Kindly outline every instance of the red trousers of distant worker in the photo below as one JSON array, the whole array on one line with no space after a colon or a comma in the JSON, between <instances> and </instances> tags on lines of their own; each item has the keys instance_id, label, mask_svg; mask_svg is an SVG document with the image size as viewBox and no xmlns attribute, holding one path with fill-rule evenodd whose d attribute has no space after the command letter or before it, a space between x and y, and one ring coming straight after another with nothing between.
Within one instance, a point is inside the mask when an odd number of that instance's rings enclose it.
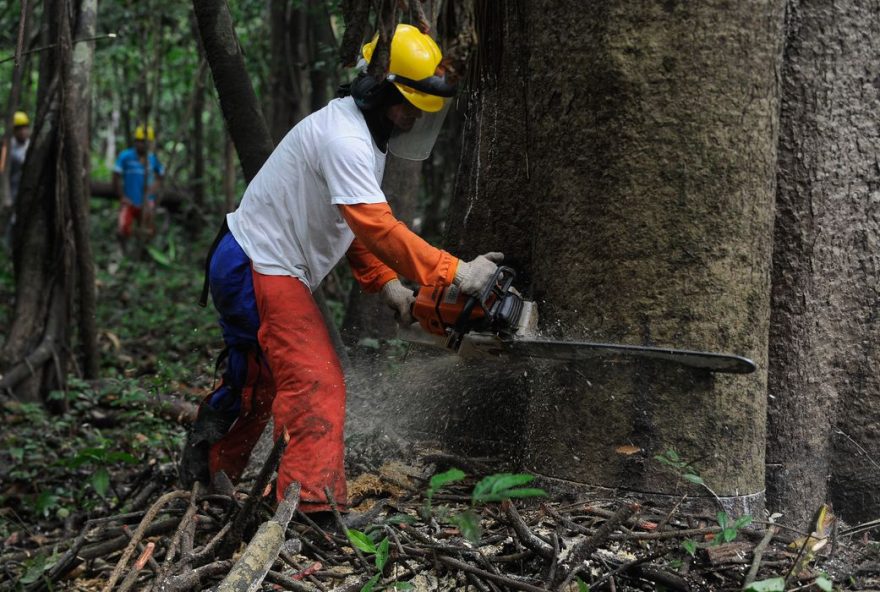
<instances>
[{"instance_id":1,"label":"red trousers of distant worker","mask_svg":"<svg viewBox=\"0 0 880 592\"><path fill-rule=\"evenodd\" d=\"M304 513L330 509L324 489L328 487L340 509L347 506L347 494L344 467L344 447L345 385L341 366L320 312L308 288L298 279L287 276L268 276L253 271L253 283L260 323L258 339L263 359L256 353L249 354L247 381L242 393L242 406L238 419L224 437L213 445L210 452L210 469L212 474L222 469L233 480L241 476L252 450L270 417L274 418L274 438L278 438L287 429L290 439L278 468L277 497L280 501L293 480L302 484L300 507Z\"/></svg>"}]
</instances>

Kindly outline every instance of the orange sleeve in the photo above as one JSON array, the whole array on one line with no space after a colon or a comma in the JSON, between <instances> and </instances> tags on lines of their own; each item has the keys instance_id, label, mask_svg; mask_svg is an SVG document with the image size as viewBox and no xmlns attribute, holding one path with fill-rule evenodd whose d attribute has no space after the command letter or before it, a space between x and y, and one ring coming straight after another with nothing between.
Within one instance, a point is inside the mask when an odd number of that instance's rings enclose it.
<instances>
[{"instance_id":1,"label":"orange sleeve","mask_svg":"<svg viewBox=\"0 0 880 592\"><path fill-rule=\"evenodd\" d=\"M445 251L433 247L413 232L402 222L396 219L387 203L339 205L342 215L357 238L365 248L386 265L408 279L422 285L450 285L454 278L459 260Z\"/></svg>"},{"instance_id":2,"label":"orange sleeve","mask_svg":"<svg viewBox=\"0 0 880 592\"><path fill-rule=\"evenodd\" d=\"M397 273L386 265L368 249L359 239L355 238L348 250L346 255L355 278L364 292L371 293L379 292L386 283L397 278Z\"/></svg>"}]
</instances>

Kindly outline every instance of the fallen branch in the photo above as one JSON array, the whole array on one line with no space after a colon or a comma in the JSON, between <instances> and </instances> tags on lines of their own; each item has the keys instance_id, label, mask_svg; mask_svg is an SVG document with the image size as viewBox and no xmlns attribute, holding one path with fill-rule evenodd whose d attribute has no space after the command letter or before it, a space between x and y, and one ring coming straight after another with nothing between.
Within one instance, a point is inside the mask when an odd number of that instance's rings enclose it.
<instances>
[{"instance_id":1,"label":"fallen branch","mask_svg":"<svg viewBox=\"0 0 880 592\"><path fill-rule=\"evenodd\" d=\"M753 559L749 570L747 573L743 582L743 589L745 589L755 581L761 563L762 557L768 545L777 532L776 527L771 526L766 532L760 543L756 546L753 552Z\"/></svg>"},{"instance_id":2,"label":"fallen branch","mask_svg":"<svg viewBox=\"0 0 880 592\"><path fill-rule=\"evenodd\" d=\"M217 588L217 592L255 592L260 589L263 581L280 552L285 540L287 527L299 502L300 485L294 482L289 486L272 519L262 524L238 560Z\"/></svg>"},{"instance_id":3,"label":"fallen branch","mask_svg":"<svg viewBox=\"0 0 880 592\"><path fill-rule=\"evenodd\" d=\"M566 562L571 566L568 570L563 569L559 570L556 580L552 582L552 587L562 590L575 576L582 568L584 563L600 545L608 539L612 532L633 516L639 509L639 504L631 503L622 506L598 528L592 536L582 541L573 548L569 554Z\"/></svg>"},{"instance_id":4,"label":"fallen branch","mask_svg":"<svg viewBox=\"0 0 880 592\"><path fill-rule=\"evenodd\" d=\"M219 548L218 555L222 558L229 558L241 544L244 532L249 524L254 518L254 514L266 488L278 466L281 457L289 440L289 436L285 428L283 433L277 438L273 447L250 490L250 494L245 502L236 514L232 526Z\"/></svg>"},{"instance_id":5,"label":"fallen branch","mask_svg":"<svg viewBox=\"0 0 880 592\"><path fill-rule=\"evenodd\" d=\"M519 539L525 546L533 551L543 558L551 561L556 555L552 546L548 544L532 533L518 513L513 503L507 503L505 510L506 515Z\"/></svg>"},{"instance_id":6,"label":"fallen branch","mask_svg":"<svg viewBox=\"0 0 880 592\"><path fill-rule=\"evenodd\" d=\"M176 499L189 497L192 494L188 491L179 490L170 492L160 497L147 512L137 528L107 582L101 592L110 592L113 588L134 551L144 535L148 527L153 519L166 504Z\"/></svg>"}]
</instances>

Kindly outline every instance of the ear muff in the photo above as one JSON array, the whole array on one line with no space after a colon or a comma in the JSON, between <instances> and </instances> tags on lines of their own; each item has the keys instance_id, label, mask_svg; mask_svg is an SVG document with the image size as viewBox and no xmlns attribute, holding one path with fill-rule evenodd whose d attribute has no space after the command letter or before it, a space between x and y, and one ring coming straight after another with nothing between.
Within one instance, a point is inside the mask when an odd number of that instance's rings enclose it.
<instances>
[{"instance_id":1,"label":"ear muff","mask_svg":"<svg viewBox=\"0 0 880 592\"><path fill-rule=\"evenodd\" d=\"M362 110L371 110L382 107L387 107L403 101L403 97L397 90L394 85L385 80L379 81L373 77L364 73L359 75L351 84L350 91L353 98L358 107Z\"/></svg>"}]
</instances>

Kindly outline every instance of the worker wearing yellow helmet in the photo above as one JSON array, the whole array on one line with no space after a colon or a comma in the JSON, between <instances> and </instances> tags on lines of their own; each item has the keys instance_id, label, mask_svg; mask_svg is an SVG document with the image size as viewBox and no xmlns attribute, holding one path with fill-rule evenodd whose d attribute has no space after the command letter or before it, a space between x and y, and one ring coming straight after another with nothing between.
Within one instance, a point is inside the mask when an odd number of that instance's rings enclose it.
<instances>
[{"instance_id":1,"label":"worker wearing yellow helmet","mask_svg":"<svg viewBox=\"0 0 880 592\"><path fill-rule=\"evenodd\" d=\"M138 222L150 238L155 232L154 217L158 193L165 171L156 154L149 149L155 139L155 132L152 126L139 125L135 128L133 146L121 152L116 161L113 172L113 186L120 199L120 209L117 224L117 233L120 244L124 247L132 233L134 222Z\"/></svg>"},{"instance_id":2,"label":"worker wearing yellow helmet","mask_svg":"<svg viewBox=\"0 0 880 592\"><path fill-rule=\"evenodd\" d=\"M9 169L9 191L4 205L8 208L13 208L15 204L19 190L23 168L30 142L30 121L28 115L22 111L16 111L13 116L13 132L8 145L4 144L0 153L0 171L4 171L8 159ZM16 214L14 210L4 233L4 240L5 244L11 244L13 229L16 219Z\"/></svg>"},{"instance_id":3,"label":"worker wearing yellow helmet","mask_svg":"<svg viewBox=\"0 0 880 592\"><path fill-rule=\"evenodd\" d=\"M218 311L227 354L222 384L205 398L184 447L180 473L185 486L222 471L235 480L242 473L251 450L270 418L274 420L275 438L286 432L290 438L279 465L276 493L280 500L292 481L301 484L300 510L330 519L328 491L342 509L347 505L343 430L346 392L342 368L312 293L344 256L364 292L376 293L404 324L411 321L412 290L401 284L398 274L421 286L458 286L462 293L480 295L495 272L503 255L493 252L466 262L427 243L394 216L381 188L388 150L400 156L426 157L454 89L438 70L442 56L434 40L410 25L399 25L390 45L390 71L377 78L363 72L329 104L300 121L280 142L247 188L237 210L228 215L207 259L207 288ZM434 135L414 143L393 144L392 138L415 133L421 127ZM364 64L372 57L376 43L364 46ZM418 125L434 118L429 126Z\"/></svg>"},{"instance_id":4,"label":"worker wearing yellow helmet","mask_svg":"<svg viewBox=\"0 0 880 592\"><path fill-rule=\"evenodd\" d=\"M364 72L351 84L350 91L359 107L366 113L378 107L388 108L394 101L399 101L400 107L392 107L392 113L387 117L397 116L388 138L388 150L396 156L412 160L424 160L429 156L441 128L455 91L454 87L447 82L441 68L442 52L434 40L414 26L403 24L397 26L391 42L388 72L381 81ZM362 70L370 63L378 43L378 34L362 48Z\"/></svg>"}]
</instances>

